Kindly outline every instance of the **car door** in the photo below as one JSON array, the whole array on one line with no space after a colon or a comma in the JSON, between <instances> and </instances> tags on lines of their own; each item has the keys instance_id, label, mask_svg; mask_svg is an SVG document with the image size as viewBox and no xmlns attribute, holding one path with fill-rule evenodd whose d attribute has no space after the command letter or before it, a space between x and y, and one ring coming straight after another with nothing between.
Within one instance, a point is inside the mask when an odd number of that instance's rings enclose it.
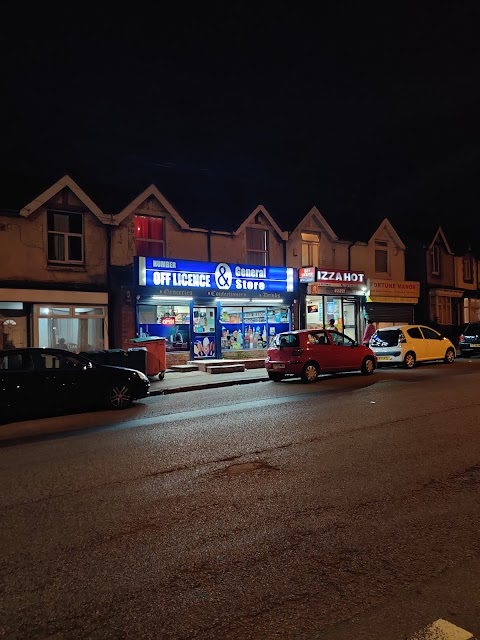
<instances>
[{"instance_id":1,"label":"car door","mask_svg":"<svg viewBox=\"0 0 480 640\"><path fill-rule=\"evenodd\" d=\"M412 350L415 354L416 361L421 361L426 359L426 346L424 338L422 333L418 327L412 326L414 327L404 327L403 332L407 342L407 347L405 353Z\"/></svg>"},{"instance_id":2,"label":"car door","mask_svg":"<svg viewBox=\"0 0 480 640\"><path fill-rule=\"evenodd\" d=\"M41 383L38 379L38 372L35 371L32 352L20 350L11 350L0 353L0 410L10 408L15 411L24 414L23 409L34 409L43 397Z\"/></svg>"},{"instance_id":3,"label":"car door","mask_svg":"<svg viewBox=\"0 0 480 640\"><path fill-rule=\"evenodd\" d=\"M425 347L425 359L443 359L445 355L447 348L441 334L428 327L421 326L420 328L424 337Z\"/></svg>"},{"instance_id":4,"label":"car door","mask_svg":"<svg viewBox=\"0 0 480 640\"><path fill-rule=\"evenodd\" d=\"M52 405L62 409L79 407L91 404L96 397L99 388L96 379L94 367L86 360L66 351L59 350L39 352L39 369L43 377L43 385Z\"/></svg>"},{"instance_id":5,"label":"car door","mask_svg":"<svg viewBox=\"0 0 480 640\"><path fill-rule=\"evenodd\" d=\"M336 369L336 360L335 356L336 348L329 336L327 331L319 330L311 330L307 335L306 343L309 355L308 358L314 360L319 364L322 371L331 371Z\"/></svg>"},{"instance_id":6,"label":"car door","mask_svg":"<svg viewBox=\"0 0 480 640\"><path fill-rule=\"evenodd\" d=\"M339 332L328 332L334 346L332 354L333 364L333 370L344 371L360 368L360 363L357 363L359 355L359 349L355 349L355 342L350 338L344 334Z\"/></svg>"}]
</instances>

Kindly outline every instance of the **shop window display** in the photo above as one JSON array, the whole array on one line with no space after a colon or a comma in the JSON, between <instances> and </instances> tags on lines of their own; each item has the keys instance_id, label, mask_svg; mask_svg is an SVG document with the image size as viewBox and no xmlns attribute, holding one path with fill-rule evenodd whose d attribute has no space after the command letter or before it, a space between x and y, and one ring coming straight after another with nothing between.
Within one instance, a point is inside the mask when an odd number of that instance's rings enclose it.
<instances>
[{"instance_id":1,"label":"shop window display","mask_svg":"<svg viewBox=\"0 0 480 640\"><path fill-rule=\"evenodd\" d=\"M266 349L276 334L289 329L289 313L288 308L270 307L222 307L220 318L221 328L221 343L222 351L253 349Z\"/></svg>"},{"instance_id":2,"label":"shop window display","mask_svg":"<svg viewBox=\"0 0 480 640\"><path fill-rule=\"evenodd\" d=\"M188 351L190 348L190 307L187 305L139 305L139 337L152 336L156 336L166 338L166 351Z\"/></svg>"}]
</instances>

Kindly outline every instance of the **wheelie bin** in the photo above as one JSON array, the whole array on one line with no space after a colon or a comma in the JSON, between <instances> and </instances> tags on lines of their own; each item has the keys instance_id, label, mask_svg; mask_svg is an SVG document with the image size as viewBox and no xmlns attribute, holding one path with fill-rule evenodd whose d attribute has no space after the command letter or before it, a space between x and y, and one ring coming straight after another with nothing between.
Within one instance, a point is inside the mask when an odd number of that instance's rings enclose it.
<instances>
[{"instance_id":1,"label":"wheelie bin","mask_svg":"<svg viewBox=\"0 0 480 640\"><path fill-rule=\"evenodd\" d=\"M138 370L145 374L147 373L147 351L146 347L129 347L127 350L128 367L133 369Z\"/></svg>"},{"instance_id":2,"label":"wheelie bin","mask_svg":"<svg viewBox=\"0 0 480 640\"><path fill-rule=\"evenodd\" d=\"M161 381L164 377L166 368L166 339L161 337L151 336L135 338L126 341L137 347L144 346L147 350L147 366L146 375L150 377L158 376Z\"/></svg>"}]
</instances>

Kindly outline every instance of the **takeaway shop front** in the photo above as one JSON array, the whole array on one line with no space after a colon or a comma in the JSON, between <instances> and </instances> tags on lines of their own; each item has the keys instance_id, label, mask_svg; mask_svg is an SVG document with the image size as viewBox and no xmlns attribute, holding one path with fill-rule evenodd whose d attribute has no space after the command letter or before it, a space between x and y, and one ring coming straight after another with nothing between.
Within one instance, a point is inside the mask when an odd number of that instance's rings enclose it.
<instances>
[{"instance_id":1,"label":"takeaway shop front","mask_svg":"<svg viewBox=\"0 0 480 640\"><path fill-rule=\"evenodd\" d=\"M138 257L135 264L137 275L136 308L137 336L161 336L167 339L167 351L189 352L191 359L231 357L233 352L247 352L246 357L255 350L264 352L276 334L292 328L293 309L296 287L296 269L290 268L234 264L222 262L215 263L159 258Z\"/></svg>"},{"instance_id":2,"label":"takeaway shop front","mask_svg":"<svg viewBox=\"0 0 480 640\"><path fill-rule=\"evenodd\" d=\"M307 291L305 301L305 322L306 328L321 328L329 326L329 321L333 318L336 329L354 340L360 341L363 334L362 310L366 289L366 282L365 273L360 271L332 270L325 270L310 268L299 269L299 281L307 283Z\"/></svg>"},{"instance_id":3,"label":"takeaway shop front","mask_svg":"<svg viewBox=\"0 0 480 640\"><path fill-rule=\"evenodd\" d=\"M416 281L394 281L369 278L367 282L367 289L365 307L365 312L367 317L373 320L378 328L389 326L415 323L415 308L418 302L420 290L420 283Z\"/></svg>"}]
</instances>

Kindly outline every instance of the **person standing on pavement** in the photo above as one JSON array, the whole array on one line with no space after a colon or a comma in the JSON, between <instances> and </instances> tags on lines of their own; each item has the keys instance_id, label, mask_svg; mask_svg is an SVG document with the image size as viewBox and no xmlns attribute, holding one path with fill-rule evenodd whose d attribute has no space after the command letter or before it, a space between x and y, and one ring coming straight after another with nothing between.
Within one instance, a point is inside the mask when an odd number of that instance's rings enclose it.
<instances>
[{"instance_id":1,"label":"person standing on pavement","mask_svg":"<svg viewBox=\"0 0 480 640\"><path fill-rule=\"evenodd\" d=\"M368 347L371 339L376 330L376 327L374 321L368 318L367 323L363 336L363 345Z\"/></svg>"}]
</instances>

